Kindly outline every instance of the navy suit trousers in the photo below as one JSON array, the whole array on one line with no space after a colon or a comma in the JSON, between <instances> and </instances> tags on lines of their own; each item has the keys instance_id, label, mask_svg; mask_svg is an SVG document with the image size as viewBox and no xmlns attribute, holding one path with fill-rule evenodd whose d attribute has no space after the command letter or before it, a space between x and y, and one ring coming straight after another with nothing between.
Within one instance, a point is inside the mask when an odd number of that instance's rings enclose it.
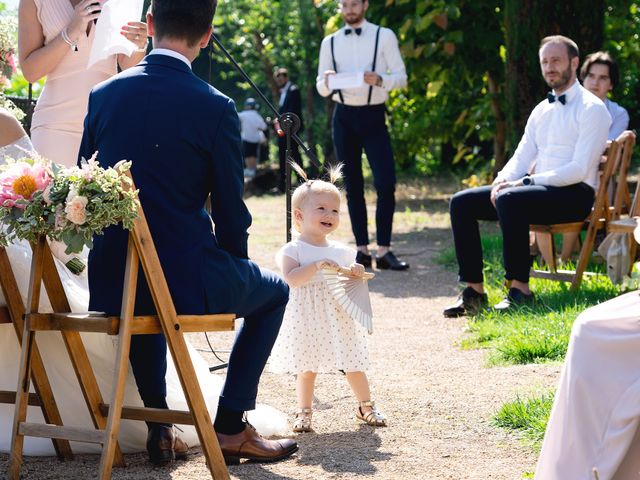
<instances>
[{"instance_id":1,"label":"navy suit trousers","mask_svg":"<svg viewBox=\"0 0 640 480\"><path fill-rule=\"evenodd\" d=\"M342 163L347 195L348 208L352 225L352 230L358 246L369 245L367 225L367 213L364 195L364 183L362 171L362 153L364 149L373 174L374 184L377 194L376 217L376 237L378 246L389 246L391 241L392 224L395 207L395 187L396 181L394 160L390 139L386 125L384 104L378 105L355 107L337 104L333 116L333 141L337 160Z\"/></svg>"},{"instance_id":2,"label":"navy suit trousers","mask_svg":"<svg viewBox=\"0 0 640 480\"><path fill-rule=\"evenodd\" d=\"M459 281L470 283L483 283L483 259L478 220L498 220L502 231L503 239L503 259L506 279L528 283L531 263L529 252L529 225L534 224L552 224L576 222L586 219L590 212L594 199L594 190L584 182L570 186L558 187L536 185L510 188L503 190L498 196L495 209L490 200L491 186L485 186L466 190L456 193L452 198L450 204L450 213L455 249L459 267Z\"/></svg>"},{"instance_id":3,"label":"navy suit trousers","mask_svg":"<svg viewBox=\"0 0 640 480\"><path fill-rule=\"evenodd\" d=\"M239 297L237 305L230 305L227 313L234 313L240 318L244 318L244 324L237 334L230 356L226 380L218 404L237 411L254 409L258 388L259 380L279 331L287 302L289 289L287 285L278 275L251 262L253 274L251 280L252 285L244 299ZM132 337L130 360L140 395L145 405L153 407L158 398L166 397L166 364L167 345L164 335L137 335Z\"/></svg>"}]
</instances>

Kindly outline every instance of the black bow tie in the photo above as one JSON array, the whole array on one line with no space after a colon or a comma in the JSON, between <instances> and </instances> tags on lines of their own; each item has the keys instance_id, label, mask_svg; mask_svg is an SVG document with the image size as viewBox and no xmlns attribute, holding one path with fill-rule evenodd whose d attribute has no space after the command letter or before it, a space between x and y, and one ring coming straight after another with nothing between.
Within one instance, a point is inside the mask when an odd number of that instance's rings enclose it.
<instances>
[{"instance_id":1,"label":"black bow tie","mask_svg":"<svg viewBox=\"0 0 640 480\"><path fill-rule=\"evenodd\" d=\"M547 100L548 98L549 103L553 103L557 100L563 105L565 105L567 100L566 98L566 94L559 95L557 98L553 93L549 92L547 95Z\"/></svg>"},{"instance_id":2,"label":"black bow tie","mask_svg":"<svg viewBox=\"0 0 640 480\"><path fill-rule=\"evenodd\" d=\"M362 32L362 28L360 27L354 29L348 28L345 29L345 35L349 35L353 32L355 31L356 35L360 36Z\"/></svg>"}]
</instances>

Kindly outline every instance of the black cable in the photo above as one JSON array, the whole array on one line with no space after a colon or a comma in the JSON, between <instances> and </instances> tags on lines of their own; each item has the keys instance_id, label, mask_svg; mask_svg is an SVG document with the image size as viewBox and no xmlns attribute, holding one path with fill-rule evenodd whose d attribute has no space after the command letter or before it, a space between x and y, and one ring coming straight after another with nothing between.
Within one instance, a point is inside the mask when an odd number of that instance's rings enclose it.
<instances>
[{"instance_id":1,"label":"black cable","mask_svg":"<svg viewBox=\"0 0 640 480\"><path fill-rule=\"evenodd\" d=\"M228 362L224 362L224 360L218 356L214 349L213 348L208 337L208 332L203 332L205 336L208 345L210 349L213 354L221 363L220 365L209 367L209 371L212 372L216 370L222 369L227 367L228 366Z\"/></svg>"}]
</instances>

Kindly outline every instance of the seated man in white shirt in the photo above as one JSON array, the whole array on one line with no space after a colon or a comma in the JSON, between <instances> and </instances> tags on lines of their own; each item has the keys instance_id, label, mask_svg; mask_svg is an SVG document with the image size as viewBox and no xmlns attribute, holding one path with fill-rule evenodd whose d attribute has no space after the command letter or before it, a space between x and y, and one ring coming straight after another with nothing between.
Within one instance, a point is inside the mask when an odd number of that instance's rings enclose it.
<instances>
[{"instance_id":1,"label":"seated man in white shirt","mask_svg":"<svg viewBox=\"0 0 640 480\"><path fill-rule=\"evenodd\" d=\"M597 174L599 160L607 141L611 118L603 102L580 85L576 76L579 60L578 48L571 39L559 35L544 38L541 43L539 57L543 77L553 92L535 107L528 120L524 134L514 155L498 174L492 185L465 190L454 195L449 206L460 280L467 284L455 304L444 310L444 316L451 317L477 313L487 307L487 297L484 291L482 252L478 220L498 220L503 234L503 257L506 280L512 283L507 295L495 308L501 312L534 301L534 296L529 287L530 258L529 253L529 225L566 223L584 220L591 210L598 179ZM536 174L527 175L535 161Z\"/></svg>"},{"instance_id":2,"label":"seated man in white shirt","mask_svg":"<svg viewBox=\"0 0 640 480\"><path fill-rule=\"evenodd\" d=\"M629 123L629 114L625 108L608 98L609 93L615 88L619 80L619 72L616 62L608 52L600 51L587 55L580 70L580 79L584 87L603 101L611 117L612 122L609 129L608 140L617 140L627 130ZM570 261L575 251L579 234L575 232L563 233L560 261L565 262ZM551 252L550 238L543 235L536 235L536 240L541 251Z\"/></svg>"}]
</instances>

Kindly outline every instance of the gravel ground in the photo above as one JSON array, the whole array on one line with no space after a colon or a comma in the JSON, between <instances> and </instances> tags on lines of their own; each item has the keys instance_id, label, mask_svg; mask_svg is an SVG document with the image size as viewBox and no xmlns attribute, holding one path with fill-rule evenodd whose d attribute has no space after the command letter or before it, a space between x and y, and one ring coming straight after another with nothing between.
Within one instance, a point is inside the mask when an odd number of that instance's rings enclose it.
<instances>
[{"instance_id":1,"label":"gravel ground","mask_svg":"<svg viewBox=\"0 0 640 480\"><path fill-rule=\"evenodd\" d=\"M233 479L294 479L299 480L367 478L376 479L518 479L535 468L536 454L518 438L490 424L491 416L503 402L555 385L560 367L553 364L486 368L483 351L461 350L458 344L465 334L465 321L442 318L441 310L457 296L455 274L435 264L434 258L443 247L451 242L446 211L446 195L407 185L399 190L400 199L395 220L394 242L396 253L411 263L409 272L374 271L378 275L370 283L375 320L370 346L372 365L369 375L374 399L389 419L389 427L375 429L355 420L355 403L342 373L320 375L317 382L317 410L314 416L315 433L299 435L300 451L286 461L263 465L246 463L229 469ZM263 265L273 267L273 255L284 239L283 197L252 197L248 202L254 217L251 241L252 257ZM163 469L151 468L144 454L127 455L128 468L114 470L113 479L207 479L204 457L195 448L190 460ZM98 457L86 455L73 462L62 463L50 458L27 458L23 471L25 479L82 479L94 477ZM258 400L291 414L295 409L295 386L293 377L264 373ZM336 237L346 242L351 240L347 214L343 211L343 223ZM210 335L215 347L227 348L232 338L230 334ZM4 473L7 455L0 455L0 478ZM204 348L204 340L200 335L191 337L193 342Z\"/></svg>"}]
</instances>

